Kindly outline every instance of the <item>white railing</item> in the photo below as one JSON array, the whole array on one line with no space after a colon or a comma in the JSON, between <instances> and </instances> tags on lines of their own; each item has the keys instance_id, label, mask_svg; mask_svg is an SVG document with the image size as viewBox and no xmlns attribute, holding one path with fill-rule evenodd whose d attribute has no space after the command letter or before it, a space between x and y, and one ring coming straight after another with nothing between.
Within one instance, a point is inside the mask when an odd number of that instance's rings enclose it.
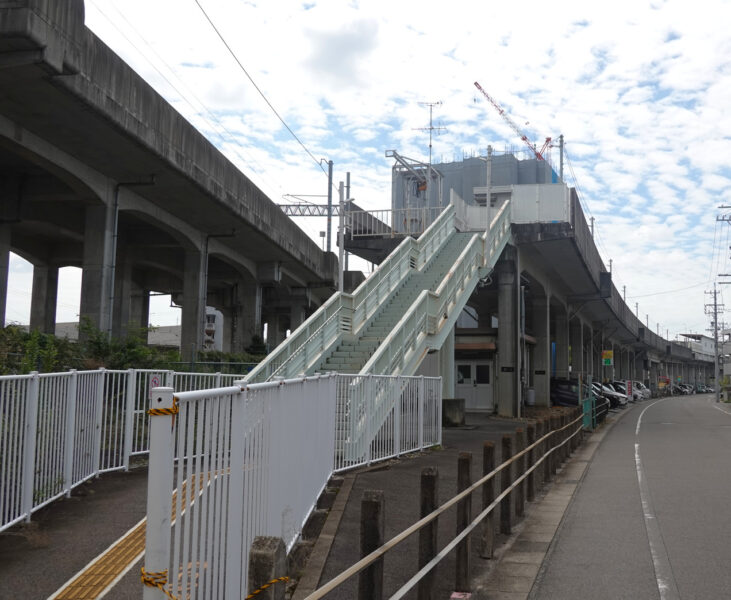
<instances>
[{"instance_id":1,"label":"white railing","mask_svg":"<svg viewBox=\"0 0 731 600\"><path fill-rule=\"evenodd\" d=\"M342 470L397 456L436 445L441 443L441 378L423 377L356 375L340 375L338 379L335 460L336 470Z\"/></svg>"},{"instance_id":2,"label":"white railing","mask_svg":"<svg viewBox=\"0 0 731 600\"><path fill-rule=\"evenodd\" d=\"M151 388L167 385L182 391L226 386L244 375L183 373L161 370L101 370L0 377L0 531L29 518L33 512L61 497L70 495L72 489L92 477L108 471L128 469L131 457L147 453L149 448L149 397Z\"/></svg>"},{"instance_id":3,"label":"white railing","mask_svg":"<svg viewBox=\"0 0 731 600\"><path fill-rule=\"evenodd\" d=\"M445 242L454 232L454 209L449 205L417 241L408 236L387 258L352 294L336 293L281 344L247 375L246 381L251 383L270 380L274 377L291 377L306 373L318 365L325 353L336 345L344 336L357 335L370 321L384 305L384 301L403 284L413 268L420 270L433 259Z\"/></svg>"},{"instance_id":4,"label":"white railing","mask_svg":"<svg viewBox=\"0 0 731 600\"><path fill-rule=\"evenodd\" d=\"M176 415L166 414L151 417L151 442L145 572L177 574L168 578L167 591L175 597L198 598L240 598L247 590L248 551L256 535L280 536L289 550L296 542L330 476L336 471L441 443L441 378L371 377L330 375L255 384L240 382L233 386L208 390L176 393L170 388L155 389L153 407L178 410ZM364 454L346 465L336 451L338 431L351 428L346 415L349 407L358 406L357 412L371 410L366 391L358 391L362 380L369 380L364 389L393 389L399 400L379 431L374 431ZM146 587L146 593L155 598L159 590Z\"/></svg>"},{"instance_id":5,"label":"white railing","mask_svg":"<svg viewBox=\"0 0 731 600\"><path fill-rule=\"evenodd\" d=\"M393 237L403 235L420 235L433 223L445 207L421 207L417 208L389 209L369 211L348 211L344 214L348 220L347 227L352 237L388 236Z\"/></svg>"},{"instance_id":6,"label":"white railing","mask_svg":"<svg viewBox=\"0 0 731 600\"><path fill-rule=\"evenodd\" d=\"M474 235L434 293L425 289L418 297L364 366L360 373L411 375L418 366L429 348L440 348L444 335L448 331L471 294L479 278L493 269L510 236L510 204L506 203L493 219L488 235Z\"/></svg>"}]
</instances>

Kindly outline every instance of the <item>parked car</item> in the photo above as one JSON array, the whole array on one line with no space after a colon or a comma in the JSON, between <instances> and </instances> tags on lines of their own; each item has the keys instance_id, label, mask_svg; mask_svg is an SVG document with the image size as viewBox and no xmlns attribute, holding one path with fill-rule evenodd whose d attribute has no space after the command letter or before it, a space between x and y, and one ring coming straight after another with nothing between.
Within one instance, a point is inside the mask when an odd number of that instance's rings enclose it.
<instances>
[{"instance_id":1,"label":"parked car","mask_svg":"<svg viewBox=\"0 0 731 600\"><path fill-rule=\"evenodd\" d=\"M679 387L684 391L684 393L689 395L695 393L693 386L687 383L678 383Z\"/></svg>"},{"instance_id":2,"label":"parked car","mask_svg":"<svg viewBox=\"0 0 731 600\"><path fill-rule=\"evenodd\" d=\"M649 389L641 382L637 381L633 381L633 387L637 389L643 394L644 398L645 399L649 399L651 397L651 393Z\"/></svg>"},{"instance_id":3,"label":"parked car","mask_svg":"<svg viewBox=\"0 0 731 600\"><path fill-rule=\"evenodd\" d=\"M557 378L551 378L551 384L550 395L552 404L562 406L577 406L579 399L578 392L579 388L579 384L578 380ZM582 383L583 389L582 397L586 397L589 393L589 389L586 383Z\"/></svg>"},{"instance_id":4,"label":"parked car","mask_svg":"<svg viewBox=\"0 0 731 600\"><path fill-rule=\"evenodd\" d=\"M619 393L608 384L603 384L599 382L593 382L593 386L596 394L599 395L609 401L612 408L624 407L627 403L627 395Z\"/></svg>"},{"instance_id":5,"label":"parked car","mask_svg":"<svg viewBox=\"0 0 731 600\"><path fill-rule=\"evenodd\" d=\"M628 401L635 402L643 399L644 397L641 391L632 386L632 398L629 398L629 395L627 394L626 383L623 381L616 381L611 383L615 390L628 396Z\"/></svg>"}]
</instances>

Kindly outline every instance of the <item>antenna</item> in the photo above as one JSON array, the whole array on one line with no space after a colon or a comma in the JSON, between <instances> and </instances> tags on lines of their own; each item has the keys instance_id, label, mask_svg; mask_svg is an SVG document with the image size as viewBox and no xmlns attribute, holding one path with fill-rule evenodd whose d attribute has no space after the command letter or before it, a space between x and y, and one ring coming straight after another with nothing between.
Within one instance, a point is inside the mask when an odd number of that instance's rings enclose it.
<instances>
[{"instance_id":1,"label":"antenna","mask_svg":"<svg viewBox=\"0 0 731 600\"><path fill-rule=\"evenodd\" d=\"M429 131L429 150L428 173L426 188L426 194L427 202L429 202L430 196L430 186L432 178L431 174L432 170L432 136L434 131L446 130L446 128L440 126L434 127L433 124L433 110L434 106L439 106L444 103L441 101L434 101L432 102L419 102L420 105L429 107L429 127L423 128L415 128L415 130L424 131ZM441 194L439 204L441 207Z\"/></svg>"}]
</instances>

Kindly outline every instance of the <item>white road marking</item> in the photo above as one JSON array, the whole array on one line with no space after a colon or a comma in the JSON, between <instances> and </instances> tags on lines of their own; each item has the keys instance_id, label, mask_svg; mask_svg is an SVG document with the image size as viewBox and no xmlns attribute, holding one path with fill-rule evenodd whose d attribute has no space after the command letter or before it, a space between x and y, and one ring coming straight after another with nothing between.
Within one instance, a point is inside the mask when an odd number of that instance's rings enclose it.
<instances>
[{"instance_id":1,"label":"white road marking","mask_svg":"<svg viewBox=\"0 0 731 600\"><path fill-rule=\"evenodd\" d=\"M654 567L657 586L661 600L680 600L680 595L672 573L672 569L659 526L651 503L649 490L641 461L639 441L635 441L635 460L637 476L647 535ZM639 435L642 416L650 407L669 398L665 398L655 402L644 409L639 416L636 427L636 436Z\"/></svg>"},{"instance_id":2,"label":"white road marking","mask_svg":"<svg viewBox=\"0 0 731 600\"><path fill-rule=\"evenodd\" d=\"M713 407L722 412L726 414L731 415L731 412L727 411L729 410L724 410L724 409L714 404Z\"/></svg>"}]
</instances>

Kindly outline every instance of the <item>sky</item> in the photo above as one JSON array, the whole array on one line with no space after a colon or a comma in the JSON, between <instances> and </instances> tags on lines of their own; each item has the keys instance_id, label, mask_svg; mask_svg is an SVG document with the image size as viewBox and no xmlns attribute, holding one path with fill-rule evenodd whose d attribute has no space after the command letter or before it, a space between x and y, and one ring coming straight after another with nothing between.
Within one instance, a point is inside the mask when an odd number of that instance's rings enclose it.
<instances>
[{"instance_id":1,"label":"sky","mask_svg":"<svg viewBox=\"0 0 731 600\"><path fill-rule=\"evenodd\" d=\"M594 217L595 239L606 266L611 259L614 284L640 318L665 337L687 332L709 333L710 320L705 310L719 274L731 272L729 251L731 220L731 196L731 33L731 1L695 0L589 2L379 1L124 0L86 0L86 24L217 146L276 203L292 203L294 194L313 202L325 202L328 181L320 159L333 160L335 183L351 173L351 195L363 209L390 208L391 160L384 156L388 149L421 161L429 157L429 103L442 102L433 107L434 162L446 162L495 149L521 148L521 140L473 85L476 80L539 147L546 137L566 136L566 183L577 188L588 219ZM7 319L28 322L32 267L13 255ZM79 269L62 269L57 320L76 320L80 277ZM180 312L169 308L169 297L159 297L150 304L152 325L175 324ZM297 219L298 224L320 244L324 219ZM719 303L726 287L719 285ZM558 163L557 148L550 155Z\"/></svg>"}]
</instances>

